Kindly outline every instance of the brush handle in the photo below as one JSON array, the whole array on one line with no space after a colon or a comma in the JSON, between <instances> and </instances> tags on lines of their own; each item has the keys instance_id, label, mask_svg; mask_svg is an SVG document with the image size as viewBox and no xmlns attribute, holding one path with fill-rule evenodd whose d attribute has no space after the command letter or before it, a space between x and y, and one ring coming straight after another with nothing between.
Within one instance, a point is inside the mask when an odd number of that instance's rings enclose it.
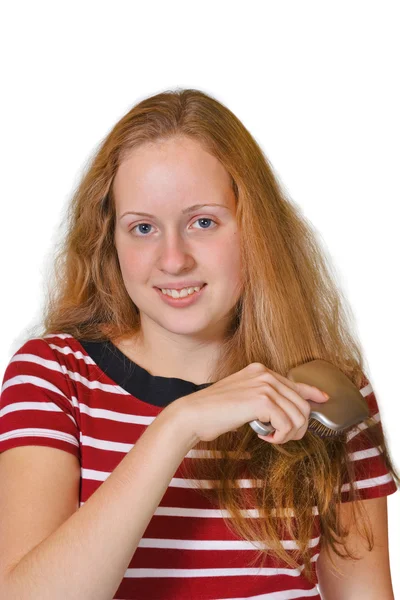
<instances>
[{"instance_id":1,"label":"brush handle","mask_svg":"<svg viewBox=\"0 0 400 600\"><path fill-rule=\"evenodd\" d=\"M266 436L275 431L275 428L270 424L272 423L264 423L259 420L254 420L249 423L250 425L257 434Z\"/></svg>"},{"instance_id":2,"label":"brush handle","mask_svg":"<svg viewBox=\"0 0 400 600\"><path fill-rule=\"evenodd\" d=\"M275 429L270 422L266 423L262 422L259 420L254 420L249 423L250 425L257 434L264 435L269 435L269 434L274 432L276 430ZM314 418L320 421L319 415L311 411L309 417L309 419Z\"/></svg>"}]
</instances>

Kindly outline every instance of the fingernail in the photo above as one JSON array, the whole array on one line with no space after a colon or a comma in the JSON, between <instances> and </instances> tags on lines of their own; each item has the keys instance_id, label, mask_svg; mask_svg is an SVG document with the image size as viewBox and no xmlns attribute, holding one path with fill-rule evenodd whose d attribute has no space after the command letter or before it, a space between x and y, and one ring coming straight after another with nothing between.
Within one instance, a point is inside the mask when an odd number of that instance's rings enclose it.
<instances>
[{"instance_id":1,"label":"fingernail","mask_svg":"<svg viewBox=\"0 0 400 600\"><path fill-rule=\"evenodd\" d=\"M326 399L329 399L330 396L326 393L324 392L322 392Z\"/></svg>"}]
</instances>

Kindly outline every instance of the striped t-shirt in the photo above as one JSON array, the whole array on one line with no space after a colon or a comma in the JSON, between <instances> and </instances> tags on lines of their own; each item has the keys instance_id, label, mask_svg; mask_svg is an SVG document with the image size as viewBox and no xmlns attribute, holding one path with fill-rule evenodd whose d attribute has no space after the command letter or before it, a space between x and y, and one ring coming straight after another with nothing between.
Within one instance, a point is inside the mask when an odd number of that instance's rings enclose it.
<instances>
[{"instance_id":1,"label":"striped t-shirt","mask_svg":"<svg viewBox=\"0 0 400 600\"><path fill-rule=\"evenodd\" d=\"M68 334L61 333L27 340L13 356L5 369L0 400L0 452L17 446L36 445L55 447L73 454L79 459L81 467L80 506L99 488L165 406L180 397L194 392L211 384L198 385L178 378L154 376L128 358L111 342L81 342ZM149 523L113 599L208 600L256 598L275 600L321 598L318 589L303 576L303 569L292 569L272 556L261 568L248 566L257 551L254 545L235 536L228 528L223 519L228 513L209 503L182 473L180 464ZM348 449L355 466L356 484L363 499L392 494L398 489L377 448L372 448L362 434L348 433ZM313 536L308 545L312 550L314 573L321 543L318 510L314 507L315 520ZM369 405L371 415L379 422L378 405L369 381L361 390ZM296 549L295 540L282 539L282 546L289 550ZM193 449L182 460L190 460L200 452ZM346 483L342 491L342 502L349 500ZM258 512L249 507L248 518L257 518ZM241 480L239 486L252 487L252 480Z\"/></svg>"}]
</instances>

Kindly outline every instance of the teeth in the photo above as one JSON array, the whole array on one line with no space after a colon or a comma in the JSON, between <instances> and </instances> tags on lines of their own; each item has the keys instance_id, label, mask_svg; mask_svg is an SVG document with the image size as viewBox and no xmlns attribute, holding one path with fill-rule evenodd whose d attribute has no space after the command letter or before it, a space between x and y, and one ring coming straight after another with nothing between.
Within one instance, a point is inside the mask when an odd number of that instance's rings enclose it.
<instances>
[{"instance_id":1,"label":"teeth","mask_svg":"<svg viewBox=\"0 0 400 600\"><path fill-rule=\"evenodd\" d=\"M200 291L201 287L201 286L197 287L184 288L180 291L172 289L161 289L162 293L170 296L174 298L185 297L188 295L190 295L196 291L196 292Z\"/></svg>"}]
</instances>

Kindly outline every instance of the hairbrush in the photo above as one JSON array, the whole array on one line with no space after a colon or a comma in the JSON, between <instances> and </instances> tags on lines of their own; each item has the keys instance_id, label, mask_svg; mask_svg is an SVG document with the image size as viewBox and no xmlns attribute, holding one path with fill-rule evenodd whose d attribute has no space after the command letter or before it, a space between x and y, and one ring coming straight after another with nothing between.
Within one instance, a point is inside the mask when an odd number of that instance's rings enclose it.
<instances>
[{"instance_id":1,"label":"hairbrush","mask_svg":"<svg viewBox=\"0 0 400 600\"><path fill-rule=\"evenodd\" d=\"M295 382L305 383L318 388L329 395L329 399L321 404L312 401L308 401L311 407L308 429L312 430L320 437L334 436L363 421L370 416L367 402L355 384L337 367L331 363L321 359L318 359L302 364L289 370L287 378ZM269 423L264 423L258 420L253 420L249 424L258 435L268 435L276 429Z\"/></svg>"}]
</instances>

